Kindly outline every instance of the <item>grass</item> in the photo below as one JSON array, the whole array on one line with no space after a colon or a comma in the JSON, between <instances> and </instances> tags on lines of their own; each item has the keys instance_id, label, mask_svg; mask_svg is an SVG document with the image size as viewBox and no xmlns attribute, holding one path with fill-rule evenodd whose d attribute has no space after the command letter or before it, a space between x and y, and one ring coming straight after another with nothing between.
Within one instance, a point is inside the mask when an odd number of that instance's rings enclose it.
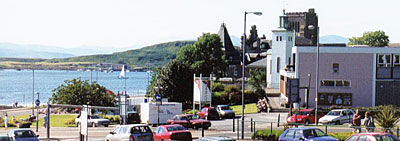
<instances>
[{"instance_id":1,"label":"grass","mask_svg":"<svg viewBox=\"0 0 400 141\"><path fill-rule=\"evenodd\" d=\"M65 124L69 121L73 120L78 116L76 115L51 115L50 118L50 123L51 127L76 127L76 125L74 124ZM14 119L19 120L21 118L25 119L29 117L29 115L19 115L14 117L16 118ZM44 119L42 118L40 119L39 120L39 127L43 127ZM31 127L35 127L36 126L36 122L33 122L31 126ZM10 123L11 122L11 118L9 118Z\"/></svg>"},{"instance_id":2,"label":"grass","mask_svg":"<svg viewBox=\"0 0 400 141\"><path fill-rule=\"evenodd\" d=\"M256 103L252 103L248 104L245 104L245 108L244 113L246 114L257 113L257 110ZM236 105L234 106L230 106L235 113L237 115L242 114L242 106L240 105Z\"/></svg>"},{"instance_id":3,"label":"grass","mask_svg":"<svg viewBox=\"0 0 400 141\"><path fill-rule=\"evenodd\" d=\"M328 135L333 137L337 139L343 141L341 140L345 140L353 134L352 132L346 132L342 133L328 133Z\"/></svg>"}]
</instances>

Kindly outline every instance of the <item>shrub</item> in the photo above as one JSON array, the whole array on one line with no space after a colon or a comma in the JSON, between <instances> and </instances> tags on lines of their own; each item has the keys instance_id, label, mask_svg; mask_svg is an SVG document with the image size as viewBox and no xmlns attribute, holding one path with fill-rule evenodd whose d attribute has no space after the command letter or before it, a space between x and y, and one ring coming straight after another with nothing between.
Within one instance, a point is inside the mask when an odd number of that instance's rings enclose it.
<instances>
[{"instance_id":1,"label":"shrub","mask_svg":"<svg viewBox=\"0 0 400 141\"><path fill-rule=\"evenodd\" d=\"M383 106L380 112L377 113L376 116L375 120L379 126L383 127L385 132L391 132L390 128L392 128L396 126L399 121L400 117L398 116L396 116L396 110L394 106L390 105L388 106Z\"/></svg>"},{"instance_id":2,"label":"shrub","mask_svg":"<svg viewBox=\"0 0 400 141\"><path fill-rule=\"evenodd\" d=\"M8 123L8 127L16 127L18 126L14 123ZM5 127L4 122L4 120L1 124L0 122L0 127Z\"/></svg>"},{"instance_id":3,"label":"shrub","mask_svg":"<svg viewBox=\"0 0 400 141\"><path fill-rule=\"evenodd\" d=\"M18 127L21 128L31 128L29 127L33 124L30 122L20 122L19 124L18 122Z\"/></svg>"},{"instance_id":4,"label":"shrub","mask_svg":"<svg viewBox=\"0 0 400 141\"><path fill-rule=\"evenodd\" d=\"M75 123L75 119L71 119L66 122L65 121L65 125L74 125Z\"/></svg>"},{"instance_id":5,"label":"shrub","mask_svg":"<svg viewBox=\"0 0 400 141\"><path fill-rule=\"evenodd\" d=\"M272 130L272 133L271 130L267 129L261 129L263 130L258 130L252 135L252 139L261 140L278 140L279 136L283 133L283 130Z\"/></svg>"},{"instance_id":6,"label":"shrub","mask_svg":"<svg viewBox=\"0 0 400 141\"><path fill-rule=\"evenodd\" d=\"M240 92L240 88L236 85L227 85L229 86L225 86L224 91L225 93L229 93Z\"/></svg>"},{"instance_id":7,"label":"shrub","mask_svg":"<svg viewBox=\"0 0 400 141\"><path fill-rule=\"evenodd\" d=\"M120 122L120 117L118 116L117 116L113 117L114 118L110 121L113 122Z\"/></svg>"},{"instance_id":8,"label":"shrub","mask_svg":"<svg viewBox=\"0 0 400 141\"><path fill-rule=\"evenodd\" d=\"M216 83L213 83L212 87L212 91L215 92L219 92L224 91L225 85L219 82L214 82Z\"/></svg>"},{"instance_id":9,"label":"shrub","mask_svg":"<svg viewBox=\"0 0 400 141\"><path fill-rule=\"evenodd\" d=\"M193 111L193 109L186 109L188 110L184 110L183 113L184 114L193 114L193 113L196 115L198 114L196 113L200 112L198 110L194 110L194 112Z\"/></svg>"},{"instance_id":10,"label":"shrub","mask_svg":"<svg viewBox=\"0 0 400 141\"><path fill-rule=\"evenodd\" d=\"M353 134L352 132L346 132L348 133L344 132L346 133L328 133L328 135L333 137L339 140L340 141L344 141L345 140Z\"/></svg>"}]
</instances>

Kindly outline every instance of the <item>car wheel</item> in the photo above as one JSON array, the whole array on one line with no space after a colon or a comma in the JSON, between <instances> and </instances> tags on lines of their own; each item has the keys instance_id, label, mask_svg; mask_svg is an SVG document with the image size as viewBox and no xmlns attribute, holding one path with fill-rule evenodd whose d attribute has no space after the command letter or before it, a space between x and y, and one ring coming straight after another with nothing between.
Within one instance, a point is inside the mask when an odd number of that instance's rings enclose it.
<instances>
[{"instance_id":1,"label":"car wheel","mask_svg":"<svg viewBox=\"0 0 400 141\"><path fill-rule=\"evenodd\" d=\"M92 127L96 127L96 123L92 123Z\"/></svg>"},{"instance_id":2,"label":"car wheel","mask_svg":"<svg viewBox=\"0 0 400 141\"><path fill-rule=\"evenodd\" d=\"M108 127L110 125L107 124L105 125L104 126L104 127Z\"/></svg>"},{"instance_id":3,"label":"car wheel","mask_svg":"<svg viewBox=\"0 0 400 141\"><path fill-rule=\"evenodd\" d=\"M340 125L340 121L336 121L335 124L336 125Z\"/></svg>"},{"instance_id":4,"label":"car wheel","mask_svg":"<svg viewBox=\"0 0 400 141\"><path fill-rule=\"evenodd\" d=\"M306 125L310 124L309 120L306 120L305 122L305 126Z\"/></svg>"}]
</instances>

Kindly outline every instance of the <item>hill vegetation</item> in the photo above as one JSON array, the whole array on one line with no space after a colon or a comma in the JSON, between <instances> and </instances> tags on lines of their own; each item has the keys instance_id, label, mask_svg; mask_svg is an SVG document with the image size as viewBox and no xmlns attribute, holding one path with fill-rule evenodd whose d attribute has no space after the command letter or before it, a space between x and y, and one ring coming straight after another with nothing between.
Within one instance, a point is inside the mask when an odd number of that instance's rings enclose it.
<instances>
[{"instance_id":1,"label":"hill vegetation","mask_svg":"<svg viewBox=\"0 0 400 141\"><path fill-rule=\"evenodd\" d=\"M130 50L122 52L118 52L110 54L92 55L76 57L65 58L59 59L39 59L17 58L0 58L0 65L4 68L17 68L10 65L4 66L6 65L1 65L6 62L10 64L10 62L18 62L31 63L30 66L34 66L38 63L45 63L49 64L58 63L79 62L83 62L102 63L126 64L132 67L145 67L147 62L153 66L162 66L172 60L176 58L176 55L180 48L184 46L193 44L196 41L175 41L173 42L162 43L141 48L140 49Z\"/></svg>"}]
</instances>

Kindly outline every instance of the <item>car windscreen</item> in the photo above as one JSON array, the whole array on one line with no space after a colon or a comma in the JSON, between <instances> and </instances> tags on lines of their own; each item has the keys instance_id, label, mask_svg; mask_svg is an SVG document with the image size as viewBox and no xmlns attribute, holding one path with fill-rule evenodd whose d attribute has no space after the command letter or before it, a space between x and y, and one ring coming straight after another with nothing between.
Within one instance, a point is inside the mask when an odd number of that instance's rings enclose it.
<instances>
[{"instance_id":1,"label":"car windscreen","mask_svg":"<svg viewBox=\"0 0 400 141\"><path fill-rule=\"evenodd\" d=\"M100 117L96 115L93 115L89 117L92 119L100 119Z\"/></svg>"},{"instance_id":2,"label":"car windscreen","mask_svg":"<svg viewBox=\"0 0 400 141\"><path fill-rule=\"evenodd\" d=\"M146 126L136 126L131 128L131 133L135 134L136 133L151 133L152 132L150 128Z\"/></svg>"},{"instance_id":3,"label":"car windscreen","mask_svg":"<svg viewBox=\"0 0 400 141\"><path fill-rule=\"evenodd\" d=\"M187 130L187 129L182 126L170 126L168 127L167 128L167 129L169 132L172 131Z\"/></svg>"},{"instance_id":4,"label":"car windscreen","mask_svg":"<svg viewBox=\"0 0 400 141\"><path fill-rule=\"evenodd\" d=\"M339 116L341 112L342 111L330 111L330 113L329 111L327 115L335 116Z\"/></svg>"},{"instance_id":5,"label":"car windscreen","mask_svg":"<svg viewBox=\"0 0 400 141\"><path fill-rule=\"evenodd\" d=\"M376 139L379 141L400 141L398 137L395 136L390 134L385 134L387 135L375 135Z\"/></svg>"},{"instance_id":6,"label":"car windscreen","mask_svg":"<svg viewBox=\"0 0 400 141\"><path fill-rule=\"evenodd\" d=\"M24 130L22 131L15 131L14 133L16 138L26 138L35 137L36 136L32 131L28 130Z\"/></svg>"},{"instance_id":7,"label":"car windscreen","mask_svg":"<svg viewBox=\"0 0 400 141\"><path fill-rule=\"evenodd\" d=\"M223 110L229 110L231 109L227 106L221 106L220 109Z\"/></svg>"},{"instance_id":8,"label":"car windscreen","mask_svg":"<svg viewBox=\"0 0 400 141\"><path fill-rule=\"evenodd\" d=\"M298 115L306 115L310 114L310 111L299 111L294 114Z\"/></svg>"}]
</instances>

